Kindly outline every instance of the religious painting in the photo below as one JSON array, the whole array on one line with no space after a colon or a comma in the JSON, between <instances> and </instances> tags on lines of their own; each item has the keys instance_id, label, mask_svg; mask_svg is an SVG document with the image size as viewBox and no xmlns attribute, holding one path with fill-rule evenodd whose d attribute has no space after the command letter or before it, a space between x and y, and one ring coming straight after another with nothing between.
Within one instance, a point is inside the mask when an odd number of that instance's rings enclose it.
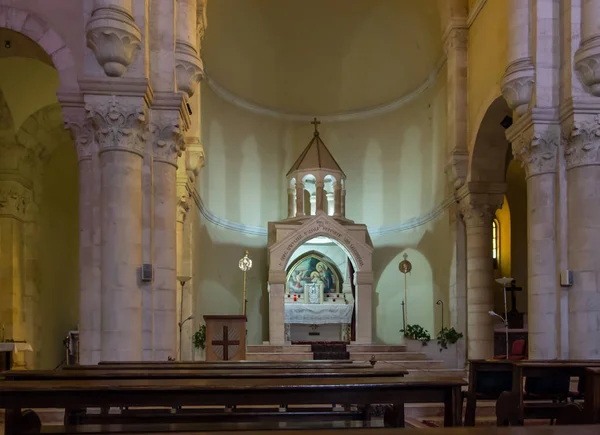
<instances>
[{"instance_id":1,"label":"religious painting","mask_svg":"<svg viewBox=\"0 0 600 435\"><path fill-rule=\"evenodd\" d=\"M303 295L307 285L312 285L315 287L322 287L325 294L330 293L337 293L340 289L340 275L334 265L317 253L308 253L296 260L288 270L286 288L286 293L293 294Z\"/></svg>"}]
</instances>

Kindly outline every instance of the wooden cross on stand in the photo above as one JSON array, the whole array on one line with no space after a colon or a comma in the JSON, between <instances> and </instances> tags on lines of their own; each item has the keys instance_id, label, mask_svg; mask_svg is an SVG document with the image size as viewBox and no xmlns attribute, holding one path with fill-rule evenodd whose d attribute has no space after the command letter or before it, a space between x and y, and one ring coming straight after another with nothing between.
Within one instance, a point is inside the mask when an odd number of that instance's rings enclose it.
<instances>
[{"instance_id":1,"label":"wooden cross on stand","mask_svg":"<svg viewBox=\"0 0 600 435\"><path fill-rule=\"evenodd\" d=\"M213 346L222 346L223 349L222 354L222 361L228 361L230 356L229 353L229 347L239 346L241 341L233 339L236 337L229 337L229 327L224 325L222 332L222 340L213 340L212 343ZM237 351L233 351L231 356L233 357ZM220 353L215 349L215 353ZM233 331L236 332L235 328Z\"/></svg>"}]
</instances>

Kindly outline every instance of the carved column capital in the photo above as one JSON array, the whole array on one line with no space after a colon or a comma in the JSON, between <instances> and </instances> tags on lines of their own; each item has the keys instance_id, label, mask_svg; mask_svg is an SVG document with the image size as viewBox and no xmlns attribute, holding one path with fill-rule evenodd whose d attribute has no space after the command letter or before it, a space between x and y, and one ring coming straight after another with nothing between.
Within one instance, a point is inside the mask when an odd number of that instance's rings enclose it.
<instances>
[{"instance_id":1,"label":"carved column capital","mask_svg":"<svg viewBox=\"0 0 600 435\"><path fill-rule=\"evenodd\" d=\"M476 227L491 226L496 210L502 206L504 199L504 194L495 192L489 193L469 193L461 198L458 204L459 211L462 216L466 226L472 228ZM461 190L464 194L464 189L469 186L465 185Z\"/></svg>"},{"instance_id":2,"label":"carved column capital","mask_svg":"<svg viewBox=\"0 0 600 435\"><path fill-rule=\"evenodd\" d=\"M142 105L122 103L113 96L111 100L107 102L88 103L85 107L95 129L96 140L100 152L118 150L131 152L143 156L145 148L145 129L147 122L146 106Z\"/></svg>"},{"instance_id":3,"label":"carved column capital","mask_svg":"<svg viewBox=\"0 0 600 435\"><path fill-rule=\"evenodd\" d=\"M456 50L462 50L466 51L468 46L468 28L462 27L453 26L447 30L446 35L444 42L444 48L447 55Z\"/></svg>"},{"instance_id":4,"label":"carved column capital","mask_svg":"<svg viewBox=\"0 0 600 435\"><path fill-rule=\"evenodd\" d=\"M87 46L93 51L98 62L103 68L107 76L114 77L119 77L123 75L132 62L135 54L141 45L141 30L136 26L133 16L126 10L114 4L109 7L102 7L95 10L87 24L86 28Z\"/></svg>"},{"instance_id":5,"label":"carved column capital","mask_svg":"<svg viewBox=\"0 0 600 435\"><path fill-rule=\"evenodd\" d=\"M8 216L22 221L26 221L30 215L29 208L33 203L33 192L18 181L6 181L0 181L0 216Z\"/></svg>"},{"instance_id":6,"label":"carved column capital","mask_svg":"<svg viewBox=\"0 0 600 435\"><path fill-rule=\"evenodd\" d=\"M557 155L560 138L560 135L557 128L540 132L535 132L533 127L522 133L512 144L513 154L516 160L520 161L525 169L527 178L538 175L549 173L555 173L557 166Z\"/></svg>"},{"instance_id":7,"label":"carved column capital","mask_svg":"<svg viewBox=\"0 0 600 435\"><path fill-rule=\"evenodd\" d=\"M580 48L575 54L574 59L575 69L577 72L579 79L584 86L587 92L597 97L600 96L600 36L598 35L581 42Z\"/></svg>"},{"instance_id":8,"label":"carved column capital","mask_svg":"<svg viewBox=\"0 0 600 435\"><path fill-rule=\"evenodd\" d=\"M164 119L157 116L158 119L152 121L149 125L149 132L152 138L153 152L154 161L167 163L177 167L177 159L182 155L182 151L185 150L185 145L183 133L180 127L177 119Z\"/></svg>"},{"instance_id":9,"label":"carved column capital","mask_svg":"<svg viewBox=\"0 0 600 435\"><path fill-rule=\"evenodd\" d=\"M582 118L575 114L577 119L572 123L567 125L563 133L563 139L565 143L565 154L567 170L581 166L596 165L600 165L600 115L586 116Z\"/></svg>"},{"instance_id":10,"label":"carved column capital","mask_svg":"<svg viewBox=\"0 0 600 435\"><path fill-rule=\"evenodd\" d=\"M508 66L501 82L501 88L503 96L512 110L516 112L519 116L524 114L527 111L532 98L535 80L535 69L531 58L519 59Z\"/></svg>"},{"instance_id":11,"label":"carved column capital","mask_svg":"<svg viewBox=\"0 0 600 435\"><path fill-rule=\"evenodd\" d=\"M93 125L91 118L89 118L83 108L80 109L72 110L65 109L63 114L64 122L64 128L70 131L71 137L76 147L78 157L78 161L86 160L90 160L92 157L94 147L93 140L94 136Z\"/></svg>"}]
</instances>

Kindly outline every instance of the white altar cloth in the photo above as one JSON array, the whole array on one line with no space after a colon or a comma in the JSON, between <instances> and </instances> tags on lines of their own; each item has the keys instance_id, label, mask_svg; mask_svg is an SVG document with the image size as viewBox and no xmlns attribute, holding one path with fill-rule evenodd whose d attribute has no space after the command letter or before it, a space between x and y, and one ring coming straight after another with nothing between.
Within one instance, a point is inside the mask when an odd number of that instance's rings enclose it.
<instances>
[{"instance_id":1,"label":"white altar cloth","mask_svg":"<svg viewBox=\"0 0 600 435\"><path fill-rule=\"evenodd\" d=\"M352 319L353 305L347 304L307 304L289 303L284 305L285 309L284 314L284 322L287 324L350 324Z\"/></svg>"},{"instance_id":2,"label":"white altar cloth","mask_svg":"<svg viewBox=\"0 0 600 435\"><path fill-rule=\"evenodd\" d=\"M21 342L14 343L12 342L7 343L3 342L1 343L0 344L0 352L12 352L16 353L26 351L33 351L33 350L30 344Z\"/></svg>"}]
</instances>

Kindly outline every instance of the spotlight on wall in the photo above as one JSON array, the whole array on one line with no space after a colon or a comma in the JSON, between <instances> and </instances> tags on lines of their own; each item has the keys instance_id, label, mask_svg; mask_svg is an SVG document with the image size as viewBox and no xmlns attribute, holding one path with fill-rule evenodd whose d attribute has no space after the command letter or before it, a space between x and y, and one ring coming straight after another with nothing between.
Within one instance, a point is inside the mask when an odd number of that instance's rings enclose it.
<instances>
[{"instance_id":1,"label":"spotlight on wall","mask_svg":"<svg viewBox=\"0 0 600 435\"><path fill-rule=\"evenodd\" d=\"M507 115L504 118L500 123L501 126L505 129L507 129L512 126L513 122L513 118Z\"/></svg>"},{"instance_id":2,"label":"spotlight on wall","mask_svg":"<svg viewBox=\"0 0 600 435\"><path fill-rule=\"evenodd\" d=\"M12 45L12 44L10 40L5 40L4 45L4 46L6 49L10 49Z\"/></svg>"}]
</instances>

